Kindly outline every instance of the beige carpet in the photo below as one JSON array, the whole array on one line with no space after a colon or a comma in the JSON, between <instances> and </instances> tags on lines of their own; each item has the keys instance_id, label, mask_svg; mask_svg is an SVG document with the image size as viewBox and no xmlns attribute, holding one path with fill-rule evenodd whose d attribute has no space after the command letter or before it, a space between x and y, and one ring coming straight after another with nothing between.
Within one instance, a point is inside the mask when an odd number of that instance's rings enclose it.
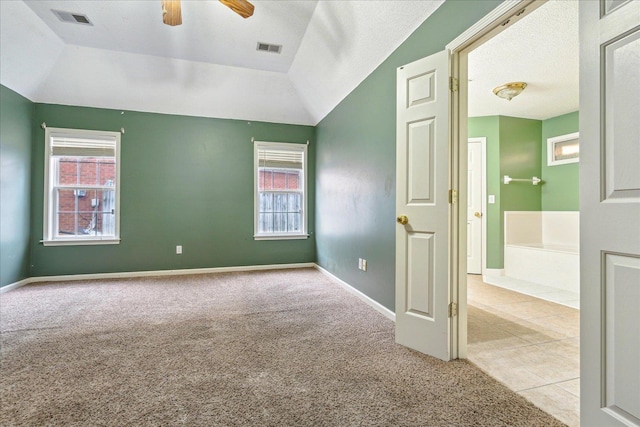
<instances>
[{"instance_id":1,"label":"beige carpet","mask_svg":"<svg viewBox=\"0 0 640 427\"><path fill-rule=\"evenodd\" d=\"M561 426L559 422L465 361L444 363L394 344L394 324L314 269L248 273L237 273L31 285L0 295L1 355L0 424L4 426L47 425L82 426L152 425L235 426Z\"/></svg>"}]
</instances>

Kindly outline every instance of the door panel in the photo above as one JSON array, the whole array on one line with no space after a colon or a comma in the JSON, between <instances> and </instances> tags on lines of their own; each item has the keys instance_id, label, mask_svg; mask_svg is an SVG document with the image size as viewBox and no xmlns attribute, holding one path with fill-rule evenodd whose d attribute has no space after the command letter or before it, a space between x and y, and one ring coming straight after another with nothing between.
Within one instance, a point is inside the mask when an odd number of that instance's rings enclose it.
<instances>
[{"instance_id":1,"label":"door panel","mask_svg":"<svg viewBox=\"0 0 640 427\"><path fill-rule=\"evenodd\" d=\"M449 162L449 53L444 51L397 69L397 214L407 216L407 223L397 225L396 242L396 341L401 344L444 360L450 360L450 321L448 315L448 305L450 300L448 256L449 211L448 196L450 167Z\"/></svg>"},{"instance_id":2,"label":"door panel","mask_svg":"<svg viewBox=\"0 0 640 427\"><path fill-rule=\"evenodd\" d=\"M408 261L407 296L406 309L407 313L427 319L434 320L433 307L433 294L434 284L433 277L434 235L430 233L408 233Z\"/></svg>"},{"instance_id":3,"label":"door panel","mask_svg":"<svg viewBox=\"0 0 640 427\"><path fill-rule=\"evenodd\" d=\"M588 426L603 426L640 425L640 167L640 64L640 1L601 1L580 2L580 139L581 283L581 424Z\"/></svg>"},{"instance_id":4,"label":"door panel","mask_svg":"<svg viewBox=\"0 0 640 427\"><path fill-rule=\"evenodd\" d=\"M631 257L612 254L605 254L605 269L606 273L604 285L605 308L604 321L606 328L604 332L605 360L604 370L606 374L605 393L605 406L619 413L626 414L628 418L640 419L640 370L638 366L640 362L640 324L637 313L640 309L640 258Z\"/></svg>"},{"instance_id":5,"label":"door panel","mask_svg":"<svg viewBox=\"0 0 640 427\"><path fill-rule=\"evenodd\" d=\"M408 90L406 108L410 108L429 102L433 102L435 94L435 71L430 71L425 73L416 75L407 80L407 92Z\"/></svg>"},{"instance_id":6,"label":"door panel","mask_svg":"<svg viewBox=\"0 0 640 427\"><path fill-rule=\"evenodd\" d=\"M434 119L430 119L408 124L407 153L408 170L407 174L408 184L408 191L407 200L409 204L433 203L433 176L434 166L432 162L433 156Z\"/></svg>"},{"instance_id":7,"label":"door panel","mask_svg":"<svg viewBox=\"0 0 640 427\"><path fill-rule=\"evenodd\" d=\"M636 31L606 46L604 56L606 66L604 84L606 121L613 125L606 128L605 144L606 148L606 191L605 198L618 198L640 197L640 169L637 165L640 161L640 143L638 139L640 123L637 113L640 109L640 92L629 89L640 86L640 31Z\"/></svg>"}]
</instances>

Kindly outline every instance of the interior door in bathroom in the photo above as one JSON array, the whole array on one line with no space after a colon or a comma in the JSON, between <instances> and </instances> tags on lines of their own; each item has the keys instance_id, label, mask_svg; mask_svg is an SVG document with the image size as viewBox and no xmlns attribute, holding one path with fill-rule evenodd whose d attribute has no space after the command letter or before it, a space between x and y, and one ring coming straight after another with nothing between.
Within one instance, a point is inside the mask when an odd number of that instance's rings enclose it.
<instances>
[{"instance_id":1,"label":"interior door in bathroom","mask_svg":"<svg viewBox=\"0 0 640 427\"><path fill-rule=\"evenodd\" d=\"M468 160L467 187L468 191L467 204L467 273L472 274L482 274L483 218L484 213L482 203L484 197L483 190L483 171L484 167L483 144L485 138L470 138L468 141Z\"/></svg>"}]
</instances>

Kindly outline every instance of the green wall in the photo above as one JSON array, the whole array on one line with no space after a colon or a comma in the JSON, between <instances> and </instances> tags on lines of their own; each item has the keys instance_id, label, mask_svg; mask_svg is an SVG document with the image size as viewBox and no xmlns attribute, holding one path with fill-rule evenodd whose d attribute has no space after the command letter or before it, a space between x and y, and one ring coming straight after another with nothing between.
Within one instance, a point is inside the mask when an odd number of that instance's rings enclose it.
<instances>
[{"instance_id":1,"label":"green wall","mask_svg":"<svg viewBox=\"0 0 640 427\"><path fill-rule=\"evenodd\" d=\"M541 122L537 120L500 116L499 120L500 126L500 176L508 175L513 178L519 178L530 179L534 176L541 178ZM501 183L501 214L505 211L541 211L541 185L534 186L532 183L518 182L507 184Z\"/></svg>"},{"instance_id":2,"label":"green wall","mask_svg":"<svg viewBox=\"0 0 640 427\"><path fill-rule=\"evenodd\" d=\"M487 206L487 268L503 269L504 211L514 210L575 211L579 210L578 201L578 163L547 167L547 138L577 132L579 115L577 111L541 121L502 116L473 117L468 120L468 137L487 137L487 193L496 195L496 204ZM544 181L542 186L534 186L521 183L502 184L502 178L505 174L515 178L529 178L535 175Z\"/></svg>"},{"instance_id":3,"label":"green wall","mask_svg":"<svg viewBox=\"0 0 640 427\"><path fill-rule=\"evenodd\" d=\"M541 186L518 182L513 182L507 185L503 184L503 176L508 175L513 178L524 178L541 177L541 135L542 121L503 116L470 117L468 124L468 137L487 137L487 196L492 194L496 196L496 204L487 204L487 254L486 267L493 269L502 269L504 264L504 211L541 211Z\"/></svg>"},{"instance_id":4,"label":"green wall","mask_svg":"<svg viewBox=\"0 0 640 427\"><path fill-rule=\"evenodd\" d=\"M515 178L530 179L534 176L541 178L541 122L537 120L500 116L499 120L500 128L500 180L505 175ZM521 182L512 182L506 185L501 180L501 197L499 222L500 230L498 242L501 256L496 264L487 264L487 268L504 268L504 211L541 211L541 185L535 186L531 183Z\"/></svg>"},{"instance_id":5,"label":"green wall","mask_svg":"<svg viewBox=\"0 0 640 427\"><path fill-rule=\"evenodd\" d=\"M400 66L442 50L452 40L500 4L500 1L456 1L445 2L401 45L324 119L317 125L317 190L316 199L317 263L321 266L392 311L395 307L395 151L396 68ZM358 257L368 260L368 272L358 271Z\"/></svg>"},{"instance_id":6,"label":"green wall","mask_svg":"<svg viewBox=\"0 0 640 427\"><path fill-rule=\"evenodd\" d=\"M29 245L30 227L29 220L31 207L29 194L30 188L31 142L31 127L35 104L4 86L0 86L0 248L0 287L17 282L29 276Z\"/></svg>"},{"instance_id":7,"label":"green wall","mask_svg":"<svg viewBox=\"0 0 640 427\"><path fill-rule=\"evenodd\" d=\"M547 138L573 133L579 131L579 112L573 112L571 113L559 116L542 121L542 179L546 182L542 188L542 210L553 211L579 211L579 163L573 163L561 165L547 166Z\"/></svg>"},{"instance_id":8,"label":"green wall","mask_svg":"<svg viewBox=\"0 0 640 427\"><path fill-rule=\"evenodd\" d=\"M308 262L315 261L315 240L313 232L315 204L314 172L315 162L315 127L144 113L92 108L36 104L33 125L32 163L31 276L179 269ZM121 243L117 245L42 247L43 198L44 131L39 126L43 122L52 127L106 130L118 130L123 127L121 155ZM253 241L253 155L252 136L257 140L292 142L305 142L310 139L308 182L310 238L302 240ZM183 245L183 255L175 255L175 245Z\"/></svg>"}]
</instances>

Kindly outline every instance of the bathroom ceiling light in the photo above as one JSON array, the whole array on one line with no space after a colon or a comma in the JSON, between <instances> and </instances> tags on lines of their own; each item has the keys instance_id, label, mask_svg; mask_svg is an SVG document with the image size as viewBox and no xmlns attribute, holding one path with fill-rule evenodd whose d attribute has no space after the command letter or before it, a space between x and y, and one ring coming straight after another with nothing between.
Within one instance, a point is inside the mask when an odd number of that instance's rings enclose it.
<instances>
[{"instance_id":1,"label":"bathroom ceiling light","mask_svg":"<svg viewBox=\"0 0 640 427\"><path fill-rule=\"evenodd\" d=\"M499 97L510 101L514 97L520 94L524 90L528 83L522 82L511 82L497 87L493 89L493 93Z\"/></svg>"}]
</instances>

